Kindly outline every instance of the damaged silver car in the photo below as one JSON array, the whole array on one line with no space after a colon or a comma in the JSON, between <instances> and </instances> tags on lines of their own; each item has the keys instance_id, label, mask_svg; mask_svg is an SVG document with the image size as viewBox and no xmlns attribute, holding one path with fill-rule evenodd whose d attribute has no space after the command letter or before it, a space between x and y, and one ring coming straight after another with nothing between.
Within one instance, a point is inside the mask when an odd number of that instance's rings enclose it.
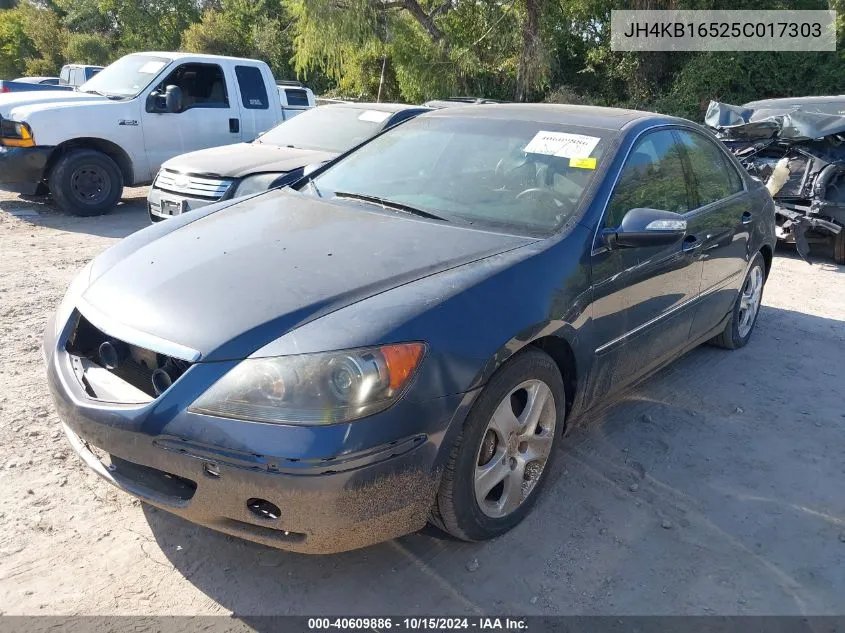
<instances>
[{"instance_id":1,"label":"damaged silver car","mask_svg":"<svg viewBox=\"0 0 845 633\"><path fill-rule=\"evenodd\" d=\"M832 243L835 263L845 264L845 142L845 96L832 97L808 97L761 100L738 106L712 101L708 108L705 121L751 174L765 183L775 202L778 239L795 244L800 255L807 259L811 243Z\"/></svg>"}]
</instances>

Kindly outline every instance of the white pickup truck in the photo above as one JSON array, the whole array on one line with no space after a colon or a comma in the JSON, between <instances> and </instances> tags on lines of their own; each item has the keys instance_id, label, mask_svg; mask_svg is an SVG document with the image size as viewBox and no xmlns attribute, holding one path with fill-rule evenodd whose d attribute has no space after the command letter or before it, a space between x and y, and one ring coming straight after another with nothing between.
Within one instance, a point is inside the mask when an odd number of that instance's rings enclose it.
<instances>
[{"instance_id":1,"label":"white pickup truck","mask_svg":"<svg viewBox=\"0 0 845 633\"><path fill-rule=\"evenodd\" d=\"M30 195L50 192L60 208L75 215L90 216L109 212L119 200L124 186L148 184L166 159L191 151L250 140L315 102L311 91L301 86L277 85L267 64L258 60L186 53L151 52L127 55L110 65L74 91L46 91L0 94L0 188ZM290 99L286 91L296 91Z\"/></svg>"}]
</instances>

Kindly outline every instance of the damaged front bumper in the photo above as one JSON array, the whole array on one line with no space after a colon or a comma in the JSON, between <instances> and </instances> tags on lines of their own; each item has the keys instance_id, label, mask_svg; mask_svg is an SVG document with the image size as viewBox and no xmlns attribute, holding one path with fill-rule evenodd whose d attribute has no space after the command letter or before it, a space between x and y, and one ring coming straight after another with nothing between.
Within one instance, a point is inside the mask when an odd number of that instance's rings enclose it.
<instances>
[{"instance_id":1,"label":"damaged front bumper","mask_svg":"<svg viewBox=\"0 0 845 633\"><path fill-rule=\"evenodd\" d=\"M348 424L313 427L254 423L190 413L176 398L176 388L145 404L123 404L93 399L75 374L72 357L51 334L51 325L43 347L49 387L70 445L89 467L110 483L152 505L209 528L277 548L306 553L330 553L354 549L405 535L425 526L439 482L441 447L445 432L465 396L450 396L427 402L401 401L383 413ZM180 378L179 391L190 394L207 383L213 363L198 363Z\"/></svg>"}]
</instances>

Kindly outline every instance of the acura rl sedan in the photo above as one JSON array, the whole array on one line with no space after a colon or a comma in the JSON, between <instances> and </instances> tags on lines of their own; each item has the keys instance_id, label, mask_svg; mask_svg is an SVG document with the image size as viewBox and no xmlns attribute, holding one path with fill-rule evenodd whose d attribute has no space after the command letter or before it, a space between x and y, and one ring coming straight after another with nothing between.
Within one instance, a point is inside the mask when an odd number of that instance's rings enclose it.
<instances>
[{"instance_id":1,"label":"acura rl sedan","mask_svg":"<svg viewBox=\"0 0 845 633\"><path fill-rule=\"evenodd\" d=\"M691 122L644 112L576 106L502 104L459 107L429 112L389 130L290 187L213 205L135 233L93 260L76 278L46 332L44 346L49 384L69 442L86 463L109 482L153 505L217 530L288 550L323 553L355 548L413 532L429 521L461 540L488 540L518 525L538 501L565 431L587 410L705 341L730 349L743 347L752 335L775 245L773 201L709 132Z\"/></svg>"}]
</instances>

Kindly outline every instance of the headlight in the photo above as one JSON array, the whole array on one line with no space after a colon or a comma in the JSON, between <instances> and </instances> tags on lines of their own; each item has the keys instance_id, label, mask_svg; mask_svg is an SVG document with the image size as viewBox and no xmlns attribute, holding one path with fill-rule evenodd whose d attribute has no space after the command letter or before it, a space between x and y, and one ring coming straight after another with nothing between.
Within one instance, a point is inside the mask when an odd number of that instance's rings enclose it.
<instances>
[{"instance_id":1,"label":"headlight","mask_svg":"<svg viewBox=\"0 0 845 633\"><path fill-rule=\"evenodd\" d=\"M417 342L333 352L244 360L225 375L190 406L190 412L260 422L306 425L323 425L347 422L385 410L398 400L411 380L424 355L425 344Z\"/></svg>"},{"instance_id":2,"label":"headlight","mask_svg":"<svg viewBox=\"0 0 845 633\"><path fill-rule=\"evenodd\" d=\"M17 122L3 119L0 123L0 144L12 147L33 147L35 144L31 128L26 122Z\"/></svg>"},{"instance_id":3,"label":"headlight","mask_svg":"<svg viewBox=\"0 0 845 633\"><path fill-rule=\"evenodd\" d=\"M268 190L274 182L284 176L286 173L262 173L246 177L240 182L235 191L235 197L241 197L254 194Z\"/></svg>"},{"instance_id":4,"label":"headlight","mask_svg":"<svg viewBox=\"0 0 845 633\"><path fill-rule=\"evenodd\" d=\"M55 335L58 336L64 328L74 309L78 300L82 294L88 287L93 264L93 260L83 268L71 282L57 311L54 322L55 330Z\"/></svg>"}]
</instances>

